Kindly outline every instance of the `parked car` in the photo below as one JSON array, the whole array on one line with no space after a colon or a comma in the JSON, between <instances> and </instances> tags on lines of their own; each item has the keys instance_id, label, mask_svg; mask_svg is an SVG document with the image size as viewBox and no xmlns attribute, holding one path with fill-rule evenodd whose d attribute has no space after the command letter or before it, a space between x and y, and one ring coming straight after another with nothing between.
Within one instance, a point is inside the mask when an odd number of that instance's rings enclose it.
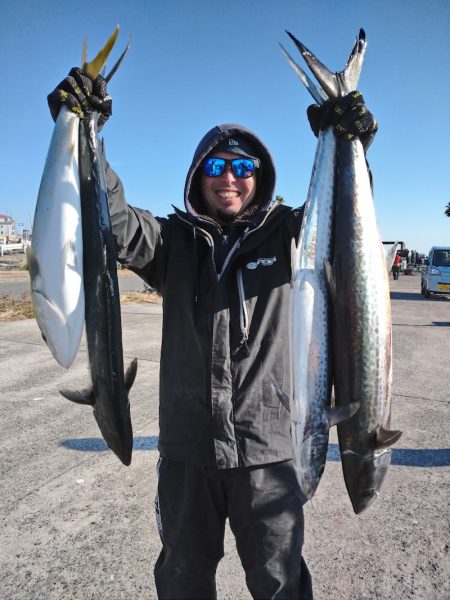
<instances>
[{"instance_id":1,"label":"parked car","mask_svg":"<svg viewBox=\"0 0 450 600\"><path fill-rule=\"evenodd\" d=\"M445 294L450 294L450 246L446 247L442 246L435 246L430 249L426 268L422 271L421 278L421 293L429 298L432 293Z\"/></svg>"}]
</instances>

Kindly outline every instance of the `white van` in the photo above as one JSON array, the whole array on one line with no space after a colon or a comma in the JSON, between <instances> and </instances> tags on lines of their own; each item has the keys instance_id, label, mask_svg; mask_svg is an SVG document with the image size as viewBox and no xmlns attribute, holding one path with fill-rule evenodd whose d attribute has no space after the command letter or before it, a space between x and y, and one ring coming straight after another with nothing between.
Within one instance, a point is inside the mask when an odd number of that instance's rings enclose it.
<instances>
[{"instance_id":1,"label":"white van","mask_svg":"<svg viewBox=\"0 0 450 600\"><path fill-rule=\"evenodd\" d=\"M421 293L429 298L432 293L446 294L450 294L450 246L433 246L429 252L428 263L427 267L422 271L421 284Z\"/></svg>"}]
</instances>

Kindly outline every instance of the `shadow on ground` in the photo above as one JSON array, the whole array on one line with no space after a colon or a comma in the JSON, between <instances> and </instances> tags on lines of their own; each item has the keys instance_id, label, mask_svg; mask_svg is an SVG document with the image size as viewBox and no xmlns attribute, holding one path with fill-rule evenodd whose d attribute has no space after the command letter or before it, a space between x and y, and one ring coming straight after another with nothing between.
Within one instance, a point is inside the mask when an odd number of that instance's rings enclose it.
<instances>
[{"instance_id":1,"label":"shadow on ground","mask_svg":"<svg viewBox=\"0 0 450 600\"><path fill-rule=\"evenodd\" d=\"M390 296L391 300L410 300L417 301L422 299L426 299L419 293L416 293L395 291L391 291Z\"/></svg>"},{"instance_id":2,"label":"shadow on ground","mask_svg":"<svg viewBox=\"0 0 450 600\"><path fill-rule=\"evenodd\" d=\"M427 298L419 293L409 292L391 291L390 296L391 300L411 300L416 301L421 300L429 302L432 301L449 301L450 297L445 295L439 294L434 294Z\"/></svg>"},{"instance_id":3,"label":"shadow on ground","mask_svg":"<svg viewBox=\"0 0 450 600\"><path fill-rule=\"evenodd\" d=\"M399 466L422 467L441 467L450 466L450 449L399 449L393 448L392 453L391 464ZM340 454L338 444L329 444L327 460L334 462L340 462Z\"/></svg>"},{"instance_id":4,"label":"shadow on ground","mask_svg":"<svg viewBox=\"0 0 450 600\"><path fill-rule=\"evenodd\" d=\"M434 321L430 324L415 324L397 323L393 322L393 326L409 327L413 328L422 327L450 327L450 322L446 322L444 321L440 322Z\"/></svg>"},{"instance_id":5,"label":"shadow on ground","mask_svg":"<svg viewBox=\"0 0 450 600\"><path fill-rule=\"evenodd\" d=\"M391 464L400 466L421 467L441 467L450 466L450 449L398 449L394 448L392 451L392 457ZM102 438L79 438L77 439L68 439L64 440L59 444L64 448L80 452L102 452L110 450ZM135 436L133 444L133 450L138 451L153 451L157 450L158 442L158 436ZM334 462L340 462L340 454L338 444L329 444L327 460Z\"/></svg>"},{"instance_id":6,"label":"shadow on ground","mask_svg":"<svg viewBox=\"0 0 450 600\"><path fill-rule=\"evenodd\" d=\"M101 438L78 438L76 439L68 439L64 440L59 444L64 448L81 452L101 452L108 451L109 449L105 441ZM158 445L158 436L135 436L133 442L133 450L156 450Z\"/></svg>"}]
</instances>

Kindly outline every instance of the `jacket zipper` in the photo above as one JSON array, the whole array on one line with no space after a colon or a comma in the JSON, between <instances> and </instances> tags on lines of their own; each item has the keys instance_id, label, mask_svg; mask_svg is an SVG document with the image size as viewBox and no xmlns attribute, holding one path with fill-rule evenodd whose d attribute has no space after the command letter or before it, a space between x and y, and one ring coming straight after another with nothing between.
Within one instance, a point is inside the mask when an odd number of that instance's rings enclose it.
<instances>
[{"instance_id":1,"label":"jacket zipper","mask_svg":"<svg viewBox=\"0 0 450 600\"><path fill-rule=\"evenodd\" d=\"M217 281L220 281L221 278L233 255L239 248L242 242L253 233L259 230L265 223L270 214L278 206L275 203L269 210L264 218L256 228L252 229L247 228L244 232L241 238L238 239L233 246L224 261L221 272L218 273L214 256L214 250L212 253L212 261L215 272L217 276ZM183 222L199 230L205 237L208 241L210 247L214 248L214 241L212 236L204 229L191 223L185 219L177 212L176 213L177 217Z\"/></svg>"},{"instance_id":2,"label":"jacket zipper","mask_svg":"<svg viewBox=\"0 0 450 600\"><path fill-rule=\"evenodd\" d=\"M242 242L253 233L259 230L265 223L271 212L275 209L277 205L275 203L270 210L269 210L264 218L261 222L256 228L252 229L247 228L244 232L242 236L236 242L231 249L224 261L221 272L218 276L218 280L219 282L234 253L238 250Z\"/></svg>"},{"instance_id":3,"label":"jacket zipper","mask_svg":"<svg viewBox=\"0 0 450 600\"><path fill-rule=\"evenodd\" d=\"M247 343L249 335L249 322L247 308L245 302L245 294L242 269L237 269L237 283L239 296L240 306L240 327L242 336L241 340L239 344L239 348L244 347L248 354L248 348Z\"/></svg>"},{"instance_id":4,"label":"jacket zipper","mask_svg":"<svg viewBox=\"0 0 450 600\"><path fill-rule=\"evenodd\" d=\"M200 227L195 225L191 223L187 220L182 217L177 213L176 214L177 216L181 221L194 228L194 231L198 230L198 231L202 233L207 240L211 248L215 247L214 246L214 243L213 238L208 232ZM214 252L212 252L212 262L215 274L216 273L217 275L217 270L215 261L214 256Z\"/></svg>"},{"instance_id":5,"label":"jacket zipper","mask_svg":"<svg viewBox=\"0 0 450 600\"><path fill-rule=\"evenodd\" d=\"M223 263L221 272L217 274L217 278L219 282L232 256L239 248L241 239L238 239L230 250L225 259ZM248 230L249 229L245 230L242 237L242 241L244 240L248 231Z\"/></svg>"}]
</instances>

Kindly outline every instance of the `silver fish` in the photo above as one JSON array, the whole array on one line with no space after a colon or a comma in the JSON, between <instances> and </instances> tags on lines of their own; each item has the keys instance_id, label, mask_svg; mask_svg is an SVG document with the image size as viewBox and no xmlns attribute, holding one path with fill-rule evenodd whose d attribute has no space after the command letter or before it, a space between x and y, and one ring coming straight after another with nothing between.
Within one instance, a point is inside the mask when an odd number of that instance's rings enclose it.
<instances>
[{"instance_id":1,"label":"silver fish","mask_svg":"<svg viewBox=\"0 0 450 600\"><path fill-rule=\"evenodd\" d=\"M336 142L336 156L334 194L335 212L333 261L325 263L333 307L333 376L336 406L340 407L359 402L360 408L351 418L338 424L338 435L345 482L355 513L360 513L370 505L378 495L388 470L391 454L389 447L399 439L401 432L390 430L392 374L392 336L389 285L384 252L378 230L370 180L363 147L358 139L350 141L338 138ZM354 77L347 77L346 72L332 73L300 42L291 36L326 95L331 98L345 95L355 89ZM357 44L359 57L357 62L362 60L366 46L365 35L361 29Z\"/></svg>"},{"instance_id":2,"label":"silver fish","mask_svg":"<svg viewBox=\"0 0 450 600\"><path fill-rule=\"evenodd\" d=\"M28 255L32 299L39 328L43 337L56 360L64 367L69 368L77 353L83 331L85 315L85 302L83 282L83 252L80 186L78 171L79 150L78 152L79 118L63 105L58 115L50 144L38 194L33 225L32 243ZM83 68L92 78L97 75L116 41L118 30L117 26L105 45L90 64L85 62L85 47L82 60Z\"/></svg>"},{"instance_id":3,"label":"silver fish","mask_svg":"<svg viewBox=\"0 0 450 600\"><path fill-rule=\"evenodd\" d=\"M83 331L84 319L83 255L78 167L78 117L63 106L58 116L52 136L41 182L34 216L32 242L28 255L28 260L31 283L31 294L37 322L43 337L56 360L63 366L67 368L71 365L77 353Z\"/></svg>"},{"instance_id":4,"label":"silver fish","mask_svg":"<svg viewBox=\"0 0 450 600\"><path fill-rule=\"evenodd\" d=\"M138 360L134 359L124 376L119 286L117 275L117 256L109 212L104 156L97 135L98 114L94 112L86 116L79 124L79 173L84 257L83 272L85 299L85 317L91 386L83 391L60 390L61 395L74 402L92 406L97 423L107 444L125 465L130 465L132 457L133 435L128 394L136 375ZM83 69L93 77L101 66L114 43L119 28L115 32L97 58L90 63L83 62ZM110 81L131 45L129 41L126 48L105 80Z\"/></svg>"},{"instance_id":5,"label":"silver fish","mask_svg":"<svg viewBox=\"0 0 450 600\"><path fill-rule=\"evenodd\" d=\"M91 387L82 391L60 390L61 395L74 402L92 406L95 418L105 440L108 445L125 465L131 464L133 439L128 393L134 381L138 362L133 360L124 377L120 305L119 291L116 266L117 258L109 213L104 160L96 132L96 117L95 112L80 123L80 181L84 247L84 280L86 300L86 331L91 381Z\"/></svg>"},{"instance_id":6,"label":"silver fish","mask_svg":"<svg viewBox=\"0 0 450 600\"><path fill-rule=\"evenodd\" d=\"M325 467L330 427L352 416L358 408L358 403L339 407L330 407L332 381L330 335L329 301L324 262L331 261L332 251L334 175L335 168L336 142L332 129L319 133L311 179L298 242L293 241L291 252L292 265L290 319L291 389L290 404L292 424L293 453L297 476L302 490L307 500L314 495ZM305 73L282 47L289 62L318 103L323 103L327 96L321 89L316 89ZM352 51L346 69L353 72L356 53Z\"/></svg>"}]
</instances>

